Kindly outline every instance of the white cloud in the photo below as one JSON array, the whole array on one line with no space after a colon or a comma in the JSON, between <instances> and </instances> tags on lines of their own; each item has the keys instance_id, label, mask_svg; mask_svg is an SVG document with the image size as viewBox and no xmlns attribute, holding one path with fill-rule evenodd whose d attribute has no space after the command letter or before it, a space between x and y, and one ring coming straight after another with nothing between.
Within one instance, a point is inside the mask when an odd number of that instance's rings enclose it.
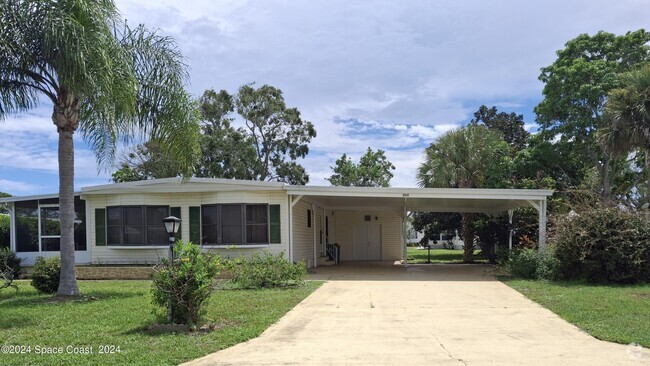
<instances>
[{"instance_id":1,"label":"white cloud","mask_svg":"<svg viewBox=\"0 0 650 366\"><path fill-rule=\"evenodd\" d=\"M207 88L225 89L233 92L245 82L269 83L283 90L288 105L297 107L305 118L315 123L318 134L310 146L312 153L304 163L315 182L330 174L330 167L341 153L362 154L368 146L384 149L397 167L394 185L412 185L414 171L422 149L442 133L466 123L480 104L497 105L501 111L522 113L532 122L532 107L540 101L542 85L537 79L540 68L551 63L566 42L581 33L594 33L602 29L619 34L647 26L650 10L644 0L603 1L581 0L569 2L557 0L432 1L406 0L397 2L392 0L362 1L334 0L289 1L283 0L117 0L118 7L131 25L142 23L175 37L191 69L191 92L198 96ZM45 107L29 115L0 124L0 167L20 168L56 173L56 133L49 116L51 112ZM78 181L107 179L107 173L98 176L93 154L79 142L76 152ZM360 120L365 122L352 128L340 121ZM526 129L535 129L529 122Z\"/></svg>"},{"instance_id":2,"label":"white cloud","mask_svg":"<svg viewBox=\"0 0 650 366\"><path fill-rule=\"evenodd\" d=\"M8 180L4 179L0 179L0 191L2 192L9 193L15 195L20 195L22 194L27 195L32 194L37 191L40 191L46 187L39 185L34 184L27 182Z\"/></svg>"}]
</instances>

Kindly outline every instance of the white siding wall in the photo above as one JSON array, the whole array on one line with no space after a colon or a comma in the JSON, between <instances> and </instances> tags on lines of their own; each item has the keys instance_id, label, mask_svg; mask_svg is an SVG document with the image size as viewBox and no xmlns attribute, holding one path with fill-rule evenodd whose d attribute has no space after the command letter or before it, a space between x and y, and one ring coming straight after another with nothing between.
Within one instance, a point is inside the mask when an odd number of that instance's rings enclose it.
<instances>
[{"instance_id":1,"label":"white siding wall","mask_svg":"<svg viewBox=\"0 0 650 366\"><path fill-rule=\"evenodd\" d=\"M371 215L372 223L377 223L381 224L381 256L382 260L398 260L402 259L403 246L402 229L402 214L394 212L338 211L334 212L335 226L330 217L330 236L332 236L332 226L336 227L332 242L338 243L341 247L341 261L353 260L353 225L359 223L364 223L364 215Z\"/></svg>"},{"instance_id":2,"label":"white siding wall","mask_svg":"<svg viewBox=\"0 0 650 366\"><path fill-rule=\"evenodd\" d=\"M134 249L130 248L117 248L109 246L95 246L95 209L110 206L133 205L167 205L181 208L181 217L183 221L181 228L181 235L184 240L189 240L189 207L205 204L238 203L264 203L280 205L281 227L281 243L255 249L241 246L233 249L206 249L206 251L216 253L224 257L232 257L246 256L256 251L264 250L276 254L284 251L287 258L288 256L289 227L288 222L287 197L285 191L227 191L223 192L183 193L161 194L148 194L144 193L134 194L104 195L88 195L84 197L87 205L88 219L87 224L88 246L94 263L157 263L161 257L167 257L168 253L167 247Z\"/></svg>"},{"instance_id":3,"label":"white siding wall","mask_svg":"<svg viewBox=\"0 0 650 366\"><path fill-rule=\"evenodd\" d=\"M315 225L313 225L313 211L312 214L312 227L307 227L307 211L312 209L311 203L303 199L296 204L293 208L294 252L294 261L302 261L309 267L313 267L314 249L314 235Z\"/></svg>"}]
</instances>

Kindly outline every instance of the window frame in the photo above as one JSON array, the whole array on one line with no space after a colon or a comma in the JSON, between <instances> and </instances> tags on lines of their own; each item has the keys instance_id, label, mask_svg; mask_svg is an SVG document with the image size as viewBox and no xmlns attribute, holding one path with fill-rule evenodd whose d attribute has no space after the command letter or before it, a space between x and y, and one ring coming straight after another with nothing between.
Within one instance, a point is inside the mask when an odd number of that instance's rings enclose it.
<instances>
[{"instance_id":1,"label":"window frame","mask_svg":"<svg viewBox=\"0 0 650 366\"><path fill-rule=\"evenodd\" d=\"M148 232L150 227L156 227L164 229L164 225L162 222L159 224L152 223L151 226L148 222L148 208L166 208L167 212L166 216L169 216L171 207L170 205L117 205L115 206L106 206L105 222L106 234L106 247L159 247L169 245L165 242L161 243L154 243L148 244L149 236ZM142 220L139 226L141 230L141 238L140 243L125 243L125 226L135 227L137 225L126 225L124 221L124 210L128 208L140 208ZM109 225L109 211L112 209L119 209L119 225ZM116 227L119 227L119 243L113 243L109 234L112 230L116 230Z\"/></svg>"},{"instance_id":2,"label":"window frame","mask_svg":"<svg viewBox=\"0 0 650 366\"><path fill-rule=\"evenodd\" d=\"M38 209L38 225L39 247L39 252L60 252L61 229L60 226L60 218L59 221L59 235L43 235L43 226L45 223L44 218L42 215L42 209L56 208L60 215L60 209L59 204L40 204L39 202ZM43 250L43 239L59 239L59 250Z\"/></svg>"},{"instance_id":3,"label":"window frame","mask_svg":"<svg viewBox=\"0 0 650 366\"><path fill-rule=\"evenodd\" d=\"M201 245L209 247L222 247L239 246L251 248L258 247L265 247L270 245L271 236L270 229L270 203L219 203L217 204L207 204L201 205L200 216L200 229ZM241 243L226 242L223 240L224 232L223 227L222 206L240 206L240 217L239 221L241 229ZM266 213L266 223L248 224L247 215L247 206L264 206ZM261 226L266 225L266 242L248 242L248 228L251 227ZM210 224L204 224L205 208L216 208L216 223ZM207 236L205 232L206 225L216 229L217 242L206 242ZM213 237L216 235L210 235Z\"/></svg>"}]
</instances>

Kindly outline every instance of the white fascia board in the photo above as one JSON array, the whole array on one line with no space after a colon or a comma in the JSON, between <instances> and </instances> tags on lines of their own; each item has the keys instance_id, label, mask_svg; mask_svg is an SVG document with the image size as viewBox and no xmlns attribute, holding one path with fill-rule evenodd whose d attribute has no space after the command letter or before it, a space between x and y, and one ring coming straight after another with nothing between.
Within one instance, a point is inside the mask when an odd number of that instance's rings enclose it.
<instances>
[{"instance_id":1,"label":"white fascia board","mask_svg":"<svg viewBox=\"0 0 650 366\"><path fill-rule=\"evenodd\" d=\"M53 193L51 194L32 195L28 196L18 196L6 197L0 198L0 203L17 202L33 200L44 199L56 199L59 197L57 193ZM79 196L82 194L79 192L74 192L74 196Z\"/></svg>"},{"instance_id":2,"label":"white fascia board","mask_svg":"<svg viewBox=\"0 0 650 366\"><path fill-rule=\"evenodd\" d=\"M283 190L285 183L275 182L252 181L205 178L192 178L188 180L184 180L180 178L166 178L162 179L148 180L133 182L118 183L87 187L82 188L82 193L87 194L104 194L152 192L157 193L195 192L224 191L263 190Z\"/></svg>"},{"instance_id":3,"label":"white fascia board","mask_svg":"<svg viewBox=\"0 0 650 366\"><path fill-rule=\"evenodd\" d=\"M446 188L386 188L364 187L326 187L304 186L284 186L289 195L324 196L357 197L412 198L455 198L464 199L535 200L544 199L554 193L550 190L510 189L468 189Z\"/></svg>"}]
</instances>

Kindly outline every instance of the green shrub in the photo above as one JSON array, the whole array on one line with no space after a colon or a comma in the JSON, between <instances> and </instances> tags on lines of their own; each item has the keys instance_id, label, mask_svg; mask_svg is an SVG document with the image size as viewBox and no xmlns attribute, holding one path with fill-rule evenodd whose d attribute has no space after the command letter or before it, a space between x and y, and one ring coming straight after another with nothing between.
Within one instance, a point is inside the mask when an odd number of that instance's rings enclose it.
<instances>
[{"instance_id":1,"label":"green shrub","mask_svg":"<svg viewBox=\"0 0 650 366\"><path fill-rule=\"evenodd\" d=\"M537 271L539 260L537 250L527 248L526 248L512 252L508 262L508 266L512 275L518 277L528 279L533 279L537 278Z\"/></svg>"},{"instance_id":2,"label":"green shrub","mask_svg":"<svg viewBox=\"0 0 650 366\"><path fill-rule=\"evenodd\" d=\"M177 241L175 246L173 264L164 258L152 274L153 285L152 290L154 304L166 308L171 300L172 323L189 325L194 326L199 324L202 306L206 303L213 290L214 280L221 268L221 263L219 257L201 252L201 247L190 242Z\"/></svg>"},{"instance_id":3,"label":"green shrub","mask_svg":"<svg viewBox=\"0 0 650 366\"><path fill-rule=\"evenodd\" d=\"M523 248L512 253L508 261L508 267L513 276L528 279L554 280L558 277L557 273L558 269L558 262L552 252L539 252L538 250L529 248Z\"/></svg>"},{"instance_id":4,"label":"green shrub","mask_svg":"<svg viewBox=\"0 0 650 366\"><path fill-rule=\"evenodd\" d=\"M232 276L232 281L237 287L244 288L268 288L294 286L303 283L306 273L306 268L303 262L292 263L284 257L284 253L273 255L267 252L262 253L254 253L249 259L241 258L229 261L228 269Z\"/></svg>"},{"instance_id":5,"label":"green shrub","mask_svg":"<svg viewBox=\"0 0 650 366\"><path fill-rule=\"evenodd\" d=\"M22 259L18 258L15 253L8 248L0 248L0 272L5 273L12 276L13 279L19 279L21 272L21 265Z\"/></svg>"},{"instance_id":6,"label":"green shrub","mask_svg":"<svg viewBox=\"0 0 650 366\"><path fill-rule=\"evenodd\" d=\"M558 273L563 278L585 277L589 280L597 282L608 282L631 283L650 281L650 223L639 215L614 208L605 209L604 208L586 210L578 215L568 216L559 222L553 244L555 248L555 257L558 262Z\"/></svg>"},{"instance_id":7,"label":"green shrub","mask_svg":"<svg viewBox=\"0 0 650 366\"><path fill-rule=\"evenodd\" d=\"M33 269L31 284L38 292L43 293L50 294L54 293L58 290L60 277L60 257L53 257L46 259L42 257L38 257L35 262Z\"/></svg>"}]
</instances>

